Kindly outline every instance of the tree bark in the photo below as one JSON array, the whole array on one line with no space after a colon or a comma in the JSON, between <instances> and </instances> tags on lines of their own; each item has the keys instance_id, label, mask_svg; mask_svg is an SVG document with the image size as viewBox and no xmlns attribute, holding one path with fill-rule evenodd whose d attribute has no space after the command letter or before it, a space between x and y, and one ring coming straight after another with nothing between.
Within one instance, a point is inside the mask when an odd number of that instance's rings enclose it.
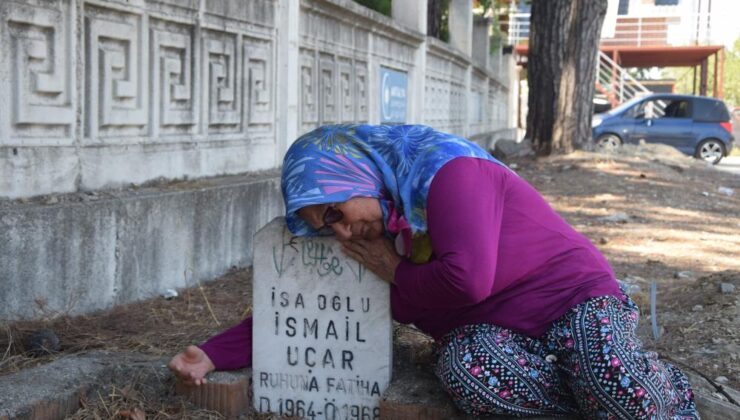
<instances>
[{"instance_id":1,"label":"tree bark","mask_svg":"<svg viewBox=\"0 0 740 420\"><path fill-rule=\"evenodd\" d=\"M527 124L527 138L531 139L534 150L538 156L569 153L591 140L591 122L596 75L597 55L602 24L607 10L608 0L532 0L528 59L527 63L529 90Z\"/></svg>"}]
</instances>

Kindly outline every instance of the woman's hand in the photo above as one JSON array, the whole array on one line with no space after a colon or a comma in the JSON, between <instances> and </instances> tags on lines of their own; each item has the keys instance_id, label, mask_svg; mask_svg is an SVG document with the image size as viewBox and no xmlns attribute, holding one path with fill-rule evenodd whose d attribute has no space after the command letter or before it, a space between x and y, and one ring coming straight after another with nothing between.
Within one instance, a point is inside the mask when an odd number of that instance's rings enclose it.
<instances>
[{"instance_id":1,"label":"woman's hand","mask_svg":"<svg viewBox=\"0 0 740 420\"><path fill-rule=\"evenodd\" d=\"M388 283L395 284L394 279L396 269L402 259L396 252L393 243L388 239L382 236L376 239L365 239L359 238L345 241L341 241L344 253L364 265L371 271Z\"/></svg>"},{"instance_id":2,"label":"woman's hand","mask_svg":"<svg viewBox=\"0 0 740 420\"><path fill-rule=\"evenodd\" d=\"M191 385L200 385L206 382L205 375L214 370L215 366L205 352L197 346L191 345L186 348L184 352L179 353L172 358L168 365L169 369L181 380L186 384Z\"/></svg>"}]
</instances>

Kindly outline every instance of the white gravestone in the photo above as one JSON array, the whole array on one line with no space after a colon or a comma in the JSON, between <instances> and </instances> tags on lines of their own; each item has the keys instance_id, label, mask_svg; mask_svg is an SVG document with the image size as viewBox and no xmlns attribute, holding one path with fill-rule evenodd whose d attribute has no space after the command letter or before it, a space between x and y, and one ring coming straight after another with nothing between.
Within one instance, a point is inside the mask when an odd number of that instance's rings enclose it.
<instances>
[{"instance_id":1,"label":"white gravestone","mask_svg":"<svg viewBox=\"0 0 740 420\"><path fill-rule=\"evenodd\" d=\"M256 411L311 419L370 420L379 419L379 399L391 380L392 353L392 328L390 310L390 286L358 263L342 253L340 244L332 237L294 237L288 230L283 218L277 218L255 234L253 310L253 400Z\"/></svg>"}]
</instances>

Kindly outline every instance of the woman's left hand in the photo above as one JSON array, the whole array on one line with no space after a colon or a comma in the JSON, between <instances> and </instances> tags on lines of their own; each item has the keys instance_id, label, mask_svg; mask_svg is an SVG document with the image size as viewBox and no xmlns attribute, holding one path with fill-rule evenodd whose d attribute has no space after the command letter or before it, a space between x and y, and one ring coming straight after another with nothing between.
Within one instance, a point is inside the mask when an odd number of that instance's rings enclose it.
<instances>
[{"instance_id":1,"label":"woman's left hand","mask_svg":"<svg viewBox=\"0 0 740 420\"><path fill-rule=\"evenodd\" d=\"M394 245L390 240L384 237L374 239L365 239L359 238L346 241L341 241L343 252L367 267L371 271L388 283L395 284L394 279L396 269L402 259L396 252Z\"/></svg>"}]
</instances>

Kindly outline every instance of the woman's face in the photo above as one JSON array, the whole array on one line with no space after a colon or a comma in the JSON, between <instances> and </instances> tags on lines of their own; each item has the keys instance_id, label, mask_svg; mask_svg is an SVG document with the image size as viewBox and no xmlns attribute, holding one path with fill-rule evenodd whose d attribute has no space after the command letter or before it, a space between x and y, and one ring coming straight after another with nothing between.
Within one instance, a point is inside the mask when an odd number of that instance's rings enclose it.
<instances>
[{"instance_id":1,"label":"woman's face","mask_svg":"<svg viewBox=\"0 0 740 420\"><path fill-rule=\"evenodd\" d=\"M378 199L363 197L354 197L343 203L313 205L301 208L298 212L299 216L315 229L320 229L325 226L324 217L328 208L333 207L341 212L343 216L339 221L328 225L332 229L339 240L347 240L360 238L367 239L375 239L381 236L384 230L381 207Z\"/></svg>"}]
</instances>

